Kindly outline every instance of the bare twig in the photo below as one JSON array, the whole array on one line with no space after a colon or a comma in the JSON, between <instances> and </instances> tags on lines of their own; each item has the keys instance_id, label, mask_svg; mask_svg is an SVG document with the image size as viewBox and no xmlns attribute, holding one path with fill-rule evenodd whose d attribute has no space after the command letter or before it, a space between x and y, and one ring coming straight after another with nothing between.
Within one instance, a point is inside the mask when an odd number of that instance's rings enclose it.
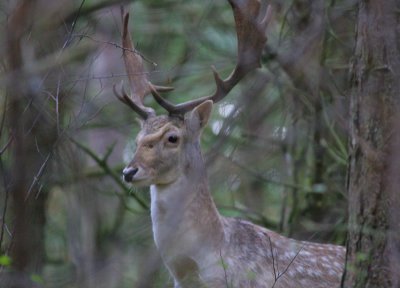
<instances>
[{"instance_id":1,"label":"bare twig","mask_svg":"<svg viewBox=\"0 0 400 288\"><path fill-rule=\"evenodd\" d=\"M86 38L87 38L96 43L107 44L113 46L122 50L127 51L140 55L143 59L144 60L149 63L155 67L159 66L157 64L157 63L151 60L142 54L142 53L135 49L132 49L126 48L114 42L107 41L95 39L95 38L86 34L82 34L76 33L78 34L74 34L73 37Z\"/></svg>"},{"instance_id":2,"label":"bare twig","mask_svg":"<svg viewBox=\"0 0 400 288\"><path fill-rule=\"evenodd\" d=\"M4 147L0 149L0 158L1 156L6 150L10 145L12 142L14 138L12 135L7 142L4 146Z\"/></svg>"},{"instance_id":3,"label":"bare twig","mask_svg":"<svg viewBox=\"0 0 400 288\"><path fill-rule=\"evenodd\" d=\"M286 267L278 277L279 278L286 273L286 272L295 260L303 248L304 248L305 244L304 243L296 253L295 256L294 256Z\"/></svg>"},{"instance_id":4,"label":"bare twig","mask_svg":"<svg viewBox=\"0 0 400 288\"><path fill-rule=\"evenodd\" d=\"M4 234L4 230L6 229L6 225L5 221L8 203L9 193L9 189L7 183L6 173L5 173L2 159L0 153L0 171L2 175L3 185L5 193L4 204L2 214L1 224L0 241L0 251L3 251L2 246Z\"/></svg>"},{"instance_id":5,"label":"bare twig","mask_svg":"<svg viewBox=\"0 0 400 288\"><path fill-rule=\"evenodd\" d=\"M268 183L290 188L294 188L307 192L313 192L313 190L306 187L294 184L286 183L266 178L262 175L258 173L255 171L253 171L244 165L235 160L231 158L230 158L225 157L232 162L231 163L242 169L244 171L262 181Z\"/></svg>"},{"instance_id":6,"label":"bare twig","mask_svg":"<svg viewBox=\"0 0 400 288\"><path fill-rule=\"evenodd\" d=\"M274 287L276 282L277 282L277 273L275 267L275 259L273 249L271 238L270 239L269 235L266 235L268 238L270 245L270 249L272 260L273 271L274 277L274 283L272 287Z\"/></svg>"},{"instance_id":7,"label":"bare twig","mask_svg":"<svg viewBox=\"0 0 400 288\"><path fill-rule=\"evenodd\" d=\"M67 46L68 46L71 40L73 31L75 30L75 27L78 19L81 13L82 9L83 6L86 0L82 0L80 5L74 17L74 20L72 22L71 29L68 34L67 40L65 42L63 48L62 46L62 50Z\"/></svg>"},{"instance_id":8,"label":"bare twig","mask_svg":"<svg viewBox=\"0 0 400 288\"><path fill-rule=\"evenodd\" d=\"M69 138L72 143L73 143L80 149L84 152L93 160L109 175L110 175L115 182L125 193L129 194L130 190L126 187L122 181L108 165L106 159L102 159L97 156L94 152L84 145L78 142L72 138ZM138 194L132 193L133 198L137 201L140 206L145 209L148 210L149 208L148 204L137 195Z\"/></svg>"},{"instance_id":9,"label":"bare twig","mask_svg":"<svg viewBox=\"0 0 400 288\"><path fill-rule=\"evenodd\" d=\"M218 209L223 210L240 212L244 217L251 220L252 221L260 223L264 226L267 227L271 228L272 227L276 229L277 225L273 223L266 217L261 213L254 211L250 209L241 208L233 206L219 205L218 204Z\"/></svg>"},{"instance_id":10,"label":"bare twig","mask_svg":"<svg viewBox=\"0 0 400 288\"><path fill-rule=\"evenodd\" d=\"M3 131L5 120L6 115L7 99L7 92L4 99L3 108L4 106L4 108L1 119L0 126L0 138L1 136Z\"/></svg>"},{"instance_id":11,"label":"bare twig","mask_svg":"<svg viewBox=\"0 0 400 288\"><path fill-rule=\"evenodd\" d=\"M226 269L225 265L226 265L224 261L223 260L221 248L219 252L220 256L221 264L223 268L224 272L224 276L225 282L226 287L229 288L228 278Z\"/></svg>"},{"instance_id":12,"label":"bare twig","mask_svg":"<svg viewBox=\"0 0 400 288\"><path fill-rule=\"evenodd\" d=\"M38 173L35 175L28 191L25 197L25 201L27 201L30 195L33 188L36 184L40 183L40 179L52 155L52 151L50 151L46 157L45 161L44 161L39 169ZM40 192L41 189L39 189L38 194L37 193L36 198Z\"/></svg>"},{"instance_id":13,"label":"bare twig","mask_svg":"<svg viewBox=\"0 0 400 288\"><path fill-rule=\"evenodd\" d=\"M113 6L118 4L122 4L128 2L134 2L131 0L103 0L105 1L97 2L93 2L93 5L85 5L83 7L79 7L77 10L73 11L66 17L66 21L76 21L78 15L79 16L86 16L90 14L105 8ZM92 4L92 0L91 3Z\"/></svg>"},{"instance_id":14,"label":"bare twig","mask_svg":"<svg viewBox=\"0 0 400 288\"><path fill-rule=\"evenodd\" d=\"M270 245L270 249L272 260L273 270L274 278L274 282L271 288L274 288L279 279L285 274L297 257L302 250L304 248L305 244L302 245L295 255L288 264L285 268L280 274L278 264L277 260L276 262L276 269L275 266L275 258L273 250L273 245L271 239L269 235L266 235L269 241Z\"/></svg>"},{"instance_id":15,"label":"bare twig","mask_svg":"<svg viewBox=\"0 0 400 288\"><path fill-rule=\"evenodd\" d=\"M60 133L60 122L59 107L59 103L60 85L60 75L57 84L57 88L55 100L56 106L56 118L57 134L59 137Z\"/></svg>"}]
</instances>

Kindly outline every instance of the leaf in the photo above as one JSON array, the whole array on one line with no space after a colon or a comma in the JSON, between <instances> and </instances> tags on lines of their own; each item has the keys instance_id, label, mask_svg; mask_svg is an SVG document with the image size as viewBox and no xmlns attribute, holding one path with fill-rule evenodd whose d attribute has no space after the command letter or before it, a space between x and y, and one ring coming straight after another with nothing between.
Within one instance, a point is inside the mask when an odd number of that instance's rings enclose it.
<instances>
[{"instance_id":1,"label":"leaf","mask_svg":"<svg viewBox=\"0 0 400 288\"><path fill-rule=\"evenodd\" d=\"M2 266L6 266L6 267L11 265L11 261L12 262L10 257L6 255L1 255L0 258L0 265Z\"/></svg>"},{"instance_id":2,"label":"leaf","mask_svg":"<svg viewBox=\"0 0 400 288\"><path fill-rule=\"evenodd\" d=\"M31 274L30 278L32 282L33 281L35 283L40 284L44 284L44 280L43 280L42 276L41 276L37 274Z\"/></svg>"}]
</instances>

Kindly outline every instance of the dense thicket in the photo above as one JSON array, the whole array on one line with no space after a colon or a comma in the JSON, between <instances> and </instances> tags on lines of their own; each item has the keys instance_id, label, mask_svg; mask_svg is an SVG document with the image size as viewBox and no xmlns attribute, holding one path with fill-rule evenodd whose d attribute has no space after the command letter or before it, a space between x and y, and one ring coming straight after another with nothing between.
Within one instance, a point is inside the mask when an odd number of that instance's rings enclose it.
<instances>
[{"instance_id":1,"label":"dense thicket","mask_svg":"<svg viewBox=\"0 0 400 288\"><path fill-rule=\"evenodd\" d=\"M133 114L117 101L112 93L112 84L127 80L121 56L119 3L131 12L131 31L138 49L145 57L152 82L177 88L166 97L176 103L208 94L213 90L212 64L224 77L235 65L236 41L232 14L227 1L90 1L10 0L0 4L0 70L0 165L1 183L0 286L9 287L163 287L172 284L154 248L148 209L149 197L147 189L132 189L121 181L120 172L133 153L133 139L139 127ZM347 201L358 201L352 196L348 198L346 190L346 175L349 156L347 140L350 134L350 99L360 90L350 90L351 85L361 88L367 72L395 89L395 78L384 78L396 69L388 51L385 60L372 64L361 46L363 32L358 24L356 49L354 44L356 17L360 23L363 11L354 0L320 1L304 0L272 0L274 15L270 26L261 69L246 78L216 109L203 137L203 148L207 161L211 188L219 210L225 215L245 218L296 239L345 244L347 221ZM368 41L384 45L378 36ZM376 32L389 30L384 22ZM380 117L376 119L374 126L379 130ZM395 169L395 162L390 162L390 169ZM148 98L148 105L157 106ZM351 70L350 63L357 63Z\"/></svg>"}]
</instances>

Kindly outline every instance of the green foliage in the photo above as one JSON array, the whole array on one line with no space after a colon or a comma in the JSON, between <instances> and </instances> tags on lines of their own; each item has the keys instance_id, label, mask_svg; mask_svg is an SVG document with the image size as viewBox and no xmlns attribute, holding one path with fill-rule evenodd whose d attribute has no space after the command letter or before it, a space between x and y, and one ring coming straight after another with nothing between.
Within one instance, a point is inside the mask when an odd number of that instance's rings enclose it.
<instances>
[{"instance_id":1,"label":"green foliage","mask_svg":"<svg viewBox=\"0 0 400 288\"><path fill-rule=\"evenodd\" d=\"M351 1L308 1L309 6L299 1L273 1L274 17L268 31L268 41L260 70L247 76L222 103L215 105L211 120L203 135L202 146L207 162L211 191L221 213L230 217L241 217L299 239L344 243L345 203L345 179L348 155L346 135L347 99L343 94L347 87L347 66L352 52L354 29ZM119 7L107 7L107 1L73 1L73 11L57 11L56 15L78 15L75 20L52 23L38 41L35 37L24 51L26 58L53 55L64 61L56 69L34 73L30 82L37 83L38 98L48 99L49 106L33 106L36 112L44 110L50 124L58 128L59 138L53 145L54 154L41 180L48 194L45 204L43 274L31 274L31 281L51 287L139 287L143 280L150 287L164 287L171 281L168 273L155 253L148 208L149 204L148 189L127 187L121 179L121 170L131 159L134 149L134 139L140 127L132 113L112 96L112 85L121 81L128 82L121 57ZM144 55L152 83L174 86L176 91L163 95L175 104L212 93L215 86L210 66L214 65L222 77L227 77L236 63L236 36L231 8L227 1L152 1L135 1L124 7L131 12L130 25L136 48ZM71 64L67 51L81 51L85 44L97 50L85 50L85 59L80 53ZM0 156L6 169L14 162L13 154L7 151ZM10 267L12 259L4 255L0 257L0 266ZM149 96L145 103L155 108L158 113L165 113ZM2 133L0 141L1 149L9 140ZM26 64L29 68L38 64L32 59ZM55 95L60 95L59 107L54 100ZM42 147L35 147L35 153L42 154ZM6 215L7 224L12 225L12 219ZM81 14L74 14L82 4ZM6 110L2 100L0 110ZM249 272L249 280L256 276ZM96 9L101 4L106 9Z\"/></svg>"},{"instance_id":2,"label":"green foliage","mask_svg":"<svg viewBox=\"0 0 400 288\"><path fill-rule=\"evenodd\" d=\"M5 255L1 255L0 258L0 265L6 267L10 266L12 262L11 258L9 256Z\"/></svg>"},{"instance_id":3,"label":"green foliage","mask_svg":"<svg viewBox=\"0 0 400 288\"><path fill-rule=\"evenodd\" d=\"M42 278L43 277L37 274L32 274L30 278L32 282L36 283L37 284L44 284L44 279Z\"/></svg>"}]
</instances>

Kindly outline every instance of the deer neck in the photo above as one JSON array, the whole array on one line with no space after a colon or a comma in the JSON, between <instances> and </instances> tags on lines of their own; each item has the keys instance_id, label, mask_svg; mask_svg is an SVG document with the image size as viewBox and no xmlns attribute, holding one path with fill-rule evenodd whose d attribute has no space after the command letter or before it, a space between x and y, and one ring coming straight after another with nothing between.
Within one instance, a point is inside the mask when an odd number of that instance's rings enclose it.
<instances>
[{"instance_id":1,"label":"deer neck","mask_svg":"<svg viewBox=\"0 0 400 288\"><path fill-rule=\"evenodd\" d=\"M155 242L159 250L165 261L168 261L178 257L187 257L196 261L203 255L207 254L205 250L217 249L223 236L223 230L220 216L216 208L209 191L205 165L200 153L195 153L192 151L184 162L184 170L180 177L172 183L165 185L153 185L150 187L151 193L151 213Z\"/></svg>"}]
</instances>

